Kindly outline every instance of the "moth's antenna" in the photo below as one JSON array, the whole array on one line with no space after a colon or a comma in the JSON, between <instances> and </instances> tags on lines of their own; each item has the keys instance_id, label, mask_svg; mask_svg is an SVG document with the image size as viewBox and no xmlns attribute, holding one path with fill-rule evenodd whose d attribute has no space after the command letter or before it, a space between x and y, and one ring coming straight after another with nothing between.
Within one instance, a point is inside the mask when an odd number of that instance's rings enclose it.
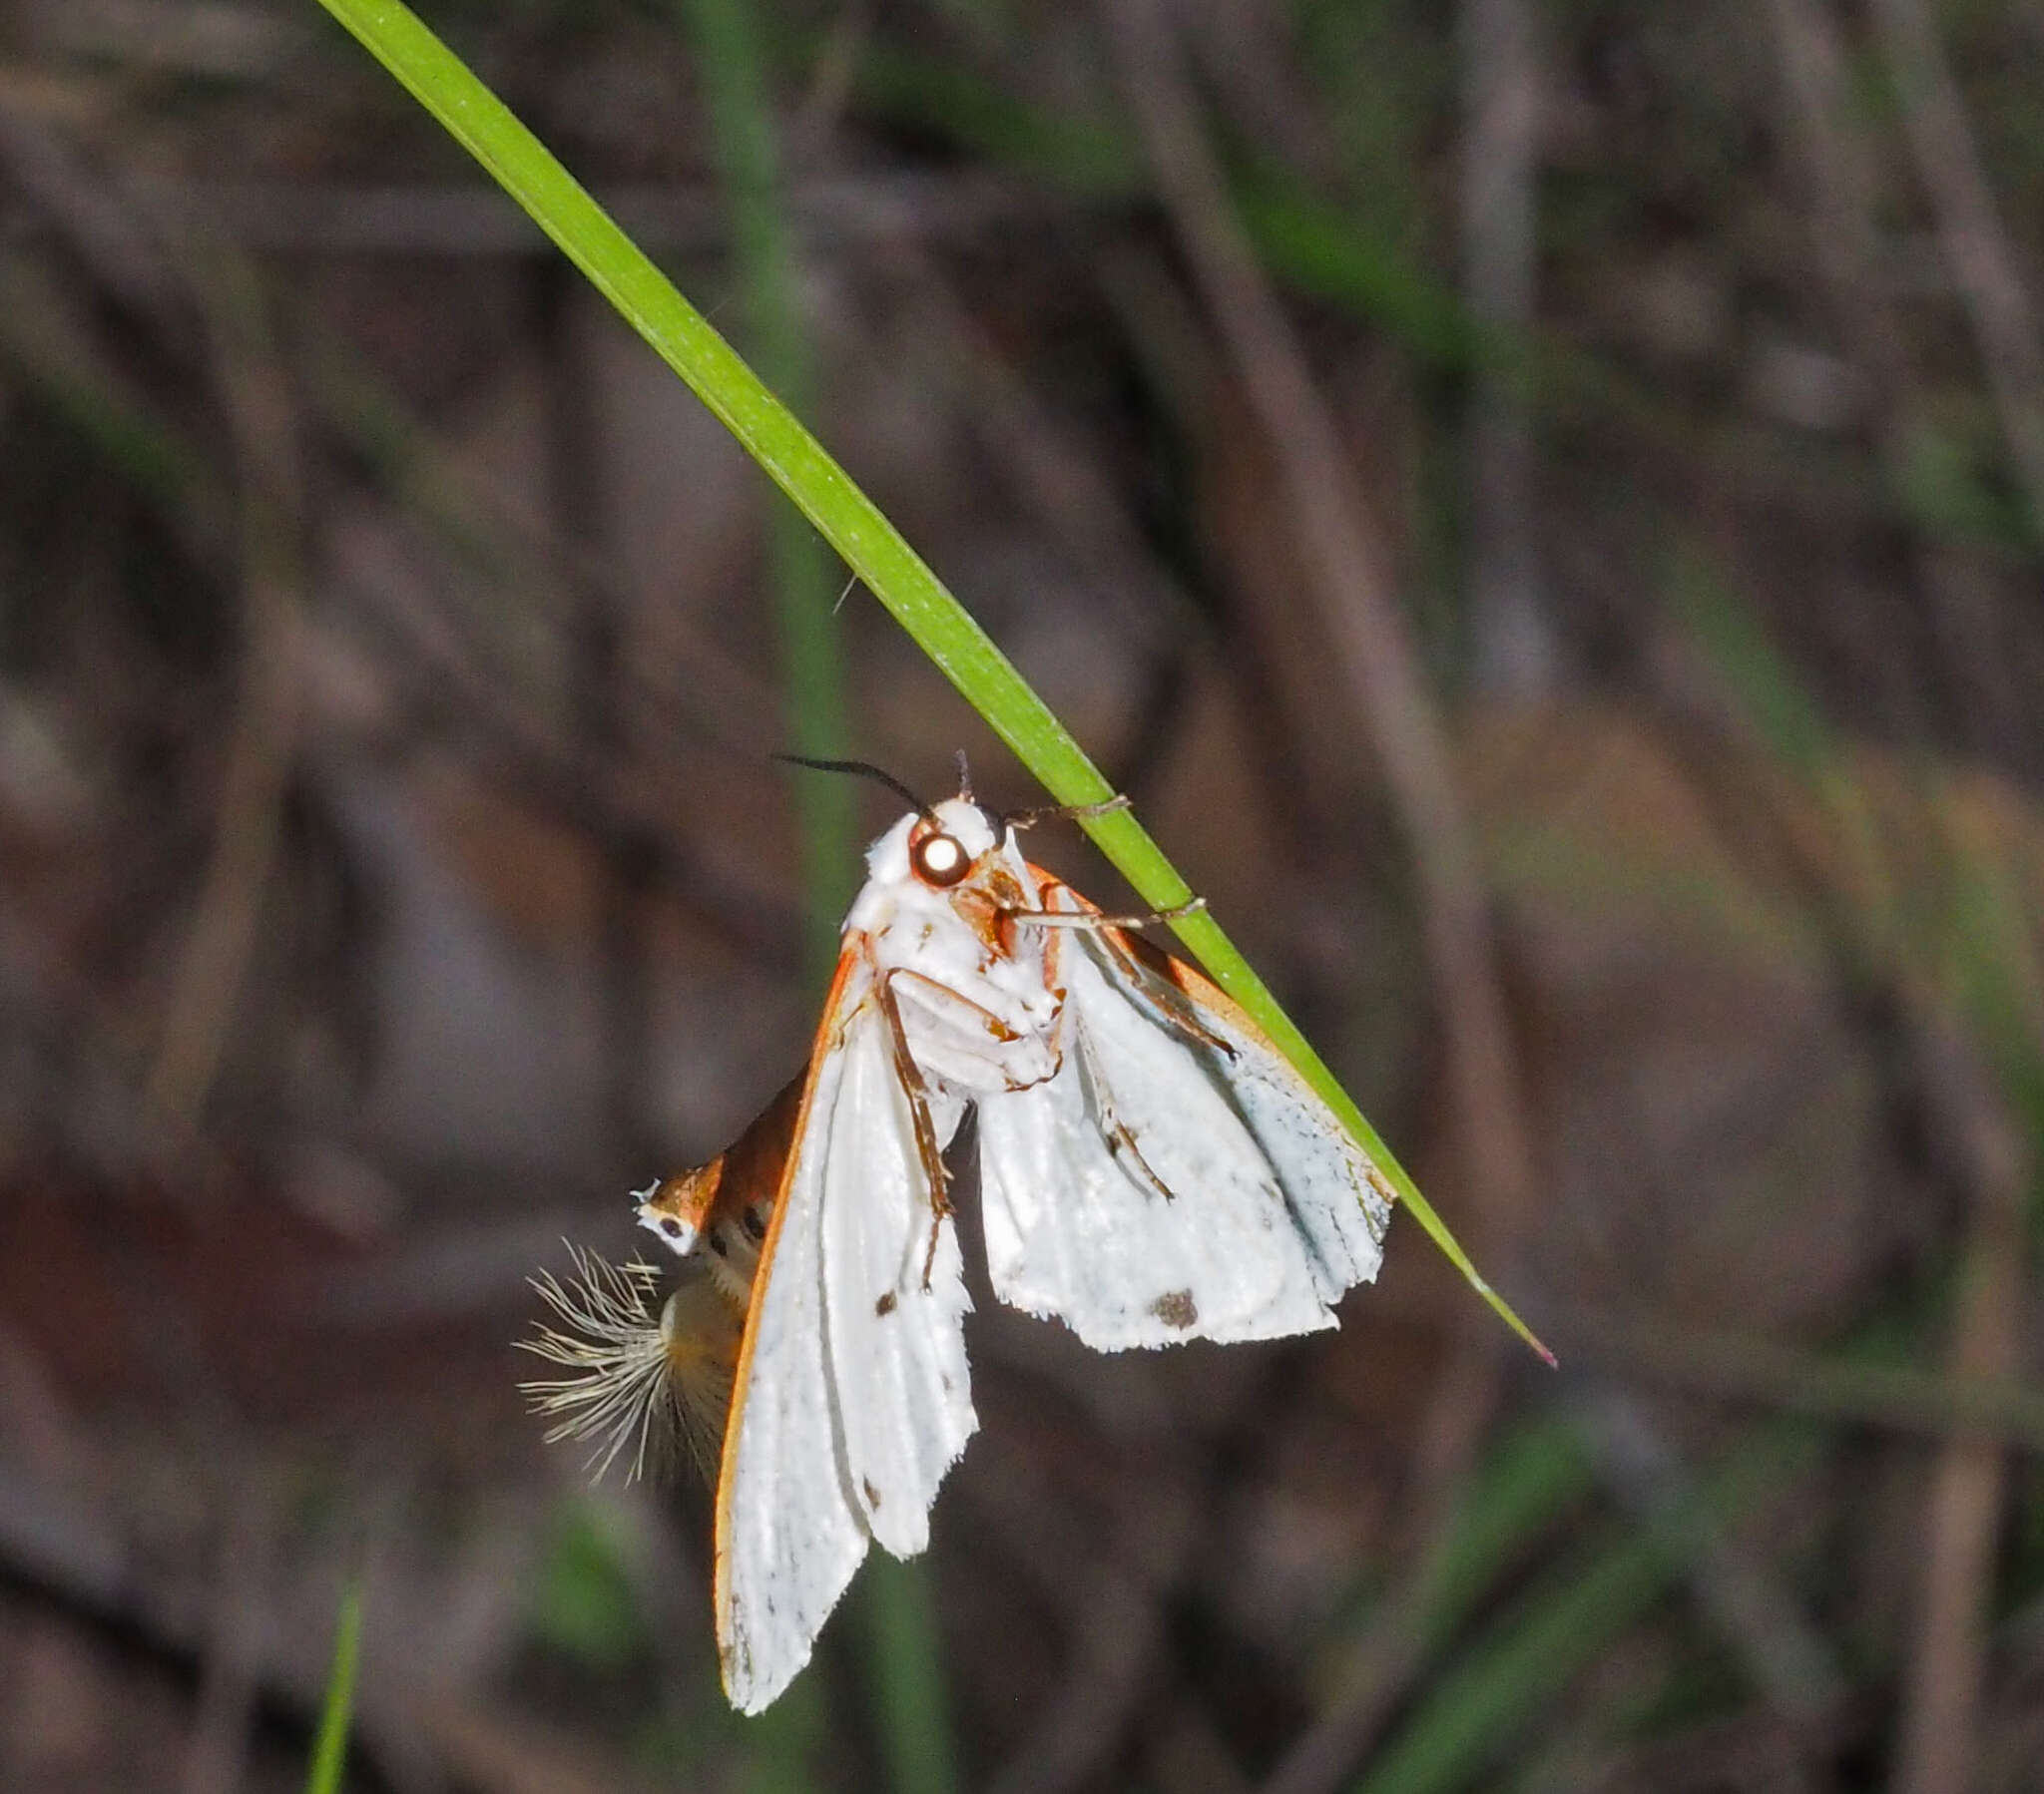
<instances>
[{"instance_id":1,"label":"moth's antenna","mask_svg":"<svg viewBox=\"0 0 2044 1794\"><path fill-rule=\"evenodd\" d=\"M973 793L966 752L961 746L955 752L960 787L959 798L976 806L987 823L998 843L1008 832L1007 822L1002 813L979 801Z\"/></svg>"},{"instance_id":2,"label":"moth's antenna","mask_svg":"<svg viewBox=\"0 0 2044 1794\"><path fill-rule=\"evenodd\" d=\"M867 777L880 783L907 802L925 820L933 819L933 809L903 782L880 767L864 761L822 759L777 752L769 756L783 762L821 771L843 773Z\"/></svg>"}]
</instances>

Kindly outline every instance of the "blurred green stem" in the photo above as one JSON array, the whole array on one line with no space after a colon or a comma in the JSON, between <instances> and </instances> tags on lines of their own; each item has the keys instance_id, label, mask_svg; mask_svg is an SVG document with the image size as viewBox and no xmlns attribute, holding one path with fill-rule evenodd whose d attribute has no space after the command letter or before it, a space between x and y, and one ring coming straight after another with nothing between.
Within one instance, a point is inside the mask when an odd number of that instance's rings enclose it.
<instances>
[{"instance_id":1,"label":"blurred green stem","mask_svg":"<svg viewBox=\"0 0 2044 1794\"><path fill-rule=\"evenodd\" d=\"M362 1617L362 1599L359 1581L350 1580L343 1592L338 1611L333 1658L324 1695L318 1731L306 1783L306 1794L340 1794L359 1658Z\"/></svg>"},{"instance_id":2,"label":"blurred green stem","mask_svg":"<svg viewBox=\"0 0 2044 1794\"><path fill-rule=\"evenodd\" d=\"M944 1706L938 1632L925 1560L904 1563L876 1549L866 1567L859 1595L860 1614L869 1644L867 1673L879 1721L887 1784L897 1794L953 1794L960 1784L952 1738Z\"/></svg>"},{"instance_id":3,"label":"blurred green stem","mask_svg":"<svg viewBox=\"0 0 2044 1794\"><path fill-rule=\"evenodd\" d=\"M724 180L753 349L762 377L795 413L813 409L813 357L801 314L795 252L780 179L775 133L750 0L684 0L695 33L711 125ZM875 1715L898 1789L940 1794L954 1785L925 1567L888 1563L871 1569L862 1586L878 1692ZM842 657L824 548L807 521L792 509L775 501L769 524L792 748L810 757L845 758ZM802 842L805 966L819 991L828 981L838 952L838 923L849 901L855 867L854 788L848 781L791 768Z\"/></svg>"},{"instance_id":4,"label":"blurred green stem","mask_svg":"<svg viewBox=\"0 0 2044 1794\"><path fill-rule=\"evenodd\" d=\"M1498 1613L1458 1659L1433 1675L1403 1726L1352 1785L1352 1794L1444 1794L1497 1784L1482 1778L1613 1640L1652 1610L1683 1578L1686 1526L1725 1522L1750 1514L1807 1471L1817 1458L1822 1436L1809 1429L1786 1424L1763 1429L1731 1448L1698 1493L1695 1512L1668 1513L1654 1529L1618 1524L1594 1539Z\"/></svg>"},{"instance_id":5,"label":"blurred green stem","mask_svg":"<svg viewBox=\"0 0 2044 1794\"><path fill-rule=\"evenodd\" d=\"M764 380L797 415L813 409L813 358L801 315L795 249L784 201L774 129L750 0L682 0L699 52L706 103L724 182L740 285L754 358ZM811 757L841 758L846 756L842 660L826 551L809 524L793 510L774 501L767 523L787 706L787 739L792 751ZM838 921L848 903L856 861L854 792L846 783L794 768L791 772L801 842L805 969L818 991L827 983L836 958Z\"/></svg>"}]
</instances>

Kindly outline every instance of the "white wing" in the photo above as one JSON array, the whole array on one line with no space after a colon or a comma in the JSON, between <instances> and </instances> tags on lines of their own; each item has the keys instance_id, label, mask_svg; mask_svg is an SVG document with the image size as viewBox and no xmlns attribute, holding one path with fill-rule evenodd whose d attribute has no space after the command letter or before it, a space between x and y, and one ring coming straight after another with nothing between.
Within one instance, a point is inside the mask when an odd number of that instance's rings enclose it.
<instances>
[{"instance_id":1,"label":"white wing","mask_svg":"<svg viewBox=\"0 0 2044 1794\"><path fill-rule=\"evenodd\" d=\"M717 1618L726 1692L748 1714L764 1710L798 1672L875 1535L897 1555L923 1549L935 1486L974 1428L962 1341L963 1290L954 1227L943 1227L927 1290L921 1286L930 1210L905 1102L892 1068L884 1014L869 1000L864 964L848 949L823 1020L786 1174L763 1256L733 1403L718 1501ZM896 1296L892 1313L875 1312L888 1292Z\"/></svg>"},{"instance_id":2,"label":"white wing","mask_svg":"<svg viewBox=\"0 0 2044 1794\"><path fill-rule=\"evenodd\" d=\"M1189 968L1153 968L1112 931L1073 930L1059 958L1066 994L1064 1063L1055 1078L1027 1090L981 1099L980 1137L984 1223L991 1281L1003 1301L1064 1320L1087 1343L1101 1349L1161 1345L1199 1336L1224 1341L1281 1336L1335 1325L1330 1306L1349 1285L1375 1275L1389 1203L1365 1155L1288 1065Z\"/></svg>"},{"instance_id":3,"label":"white wing","mask_svg":"<svg viewBox=\"0 0 2044 1794\"><path fill-rule=\"evenodd\" d=\"M1375 1280L1394 1197L1366 1153L1295 1070L1261 1034L1242 1027L1232 1005L1225 1011L1211 1001L1196 1006L1200 1025L1228 1042L1234 1057L1210 1056L1211 1071L1223 1082L1277 1174L1293 1222L1309 1245L1314 1285L1321 1300L1331 1305L1352 1285ZM1177 988L1140 963L1134 968L1147 996L1158 1004Z\"/></svg>"},{"instance_id":4,"label":"white wing","mask_svg":"<svg viewBox=\"0 0 2044 1794\"><path fill-rule=\"evenodd\" d=\"M803 1118L766 1241L734 1394L719 1490L716 1594L719 1645L726 1690L734 1705L748 1713L762 1711L806 1663L819 1630L865 1554L868 1535L843 1485L827 1364L821 1260L824 1120L835 1113L844 1078L842 1055L819 1051L812 1065Z\"/></svg>"},{"instance_id":5,"label":"white wing","mask_svg":"<svg viewBox=\"0 0 2044 1794\"><path fill-rule=\"evenodd\" d=\"M898 1558L919 1554L928 1544L928 1512L943 1477L975 1429L963 1335L963 1315L969 1308L955 1226L932 1214L928 1176L917 1152L909 1098L897 1074L888 1022L877 1001L864 1005L845 1030L841 1082L823 1167L823 1270L831 1378L835 1388L847 1487L873 1537ZM939 1139L949 1131L946 1115L937 1117Z\"/></svg>"}]
</instances>

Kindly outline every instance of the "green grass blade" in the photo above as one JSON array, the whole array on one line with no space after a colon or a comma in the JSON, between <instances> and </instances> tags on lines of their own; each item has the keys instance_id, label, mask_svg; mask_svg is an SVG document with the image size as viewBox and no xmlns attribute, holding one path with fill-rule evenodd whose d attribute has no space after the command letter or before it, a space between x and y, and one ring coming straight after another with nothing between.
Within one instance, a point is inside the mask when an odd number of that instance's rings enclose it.
<instances>
[{"instance_id":1,"label":"green grass blade","mask_svg":"<svg viewBox=\"0 0 2044 1794\"><path fill-rule=\"evenodd\" d=\"M1653 1528L1615 1527L1570 1558L1505 1611L1452 1667L1432 1680L1413 1716L1355 1784L1353 1794L1445 1794L1495 1783L1481 1779L1511 1744L1587 1667L1679 1584L1684 1571L1676 1516ZM1749 1510L1810 1467L1821 1440L1805 1428L1765 1428L1731 1450L1699 1495L1700 1518L1727 1519Z\"/></svg>"},{"instance_id":2,"label":"green grass blade","mask_svg":"<svg viewBox=\"0 0 2044 1794\"><path fill-rule=\"evenodd\" d=\"M1437 1560L1428 1567L1424 1601L1416 1620L1430 1649L1437 1646L1467 1619L1513 1563L1528 1553L1548 1529L1596 1490L1595 1472L1575 1426L1551 1417L1520 1426L1487 1455L1480 1472L1461 1502Z\"/></svg>"},{"instance_id":3,"label":"green grass blade","mask_svg":"<svg viewBox=\"0 0 2044 1794\"><path fill-rule=\"evenodd\" d=\"M1090 119L1050 111L940 57L874 45L860 58L857 91L878 116L937 130L991 163L1095 206L1133 204L1148 197L1151 177L1135 137ZM1345 307L1387 332L1428 363L1452 369L1469 365L1478 337L1456 292L1359 227L1352 209L1324 205L1299 186L1239 171L1234 186L1235 206L1263 263L1293 291Z\"/></svg>"},{"instance_id":4,"label":"green grass blade","mask_svg":"<svg viewBox=\"0 0 2044 1794\"><path fill-rule=\"evenodd\" d=\"M1105 778L993 643L891 524L792 414L532 135L409 10L391 0L320 0L503 186L782 488L963 695L1060 803L1100 803L1114 795ZM1213 918L1203 912L1173 925L1180 938L1333 1109L1428 1235L1498 1315L1550 1363L1552 1356L1488 1283L1329 1071ZM1087 821L1087 831L1145 902L1161 910L1179 907L1193 896L1186 882L1133 815L1123 809Z\"/></svg>"},{"instance_id":5,"label":"green grass blade","mask_svg":"<svg viewBox=\"0 0 2044 1794\"><path fill-rule=\"evenodd\" d=\"M338 1612L334 1650L309 1772L306 1781L306 1794L340 1794L359 1658L362 1606L359 1580L350 1580L343 1592Z\"/></svg>"},{"instance_id":6,"label":"green grass blade","mask_svg":"<svg viewBox=\"0 0 2044 1794\"><path fill-rule=\"evenodd\" d=\"M1355 1794L1444 1794L1476 1784L1476 1778L1543 1703L1556 1697L1583 1667L1666 1591L1674 1576L1658 1545L1648 1537L1615 1537L1599 1550L1568 1567L1567 1578L1541 1588L1539 1602L1435 1684L1418 1715L1356 1786Z\"/></svg>"}]
</instances>

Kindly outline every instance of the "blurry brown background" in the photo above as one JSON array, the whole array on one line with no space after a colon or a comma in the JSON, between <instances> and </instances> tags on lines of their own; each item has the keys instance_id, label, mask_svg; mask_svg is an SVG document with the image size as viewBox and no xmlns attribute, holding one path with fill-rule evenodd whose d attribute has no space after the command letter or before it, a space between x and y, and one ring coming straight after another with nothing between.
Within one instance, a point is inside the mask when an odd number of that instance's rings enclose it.
<instances>
[{"instance_id":1,"label":"blurry brown background","mask_svg":"<svg viewBox=\"0 0 2044 1794\"><path fill-rule=\"evenodd\" d=\"M719 1148L802 1060L819 942L889 804L766 758L826 739L941 793L960 745L993 802L1040 794L869 597L805 551L758 470L435 126L310 0L16 0L0 9L0 1787L28 1790L298 1787L344 1582L358 1573L368 1613L352 1785L365 1789L1341 1790L2023 1790L2044 1786L2044 1426L2028 1268L2044 1108L2044 9L2031 0L439 0L425 14L801 408L1100 760L1564 1367L1542 1370L1402 1220L1382 1279L1312 1341L1108 1359L1003 1311L971 1323L981 1433L943 1491L925 1564L868 1567L797 1688L763 1722L737 1721L717 1692L700 1491L587 1486L516 1394L535 1267L632 1248L626 1190ZM1107 903L1124 895L1074 830L1031 849Z\"/></svg>"}]
</instances>

